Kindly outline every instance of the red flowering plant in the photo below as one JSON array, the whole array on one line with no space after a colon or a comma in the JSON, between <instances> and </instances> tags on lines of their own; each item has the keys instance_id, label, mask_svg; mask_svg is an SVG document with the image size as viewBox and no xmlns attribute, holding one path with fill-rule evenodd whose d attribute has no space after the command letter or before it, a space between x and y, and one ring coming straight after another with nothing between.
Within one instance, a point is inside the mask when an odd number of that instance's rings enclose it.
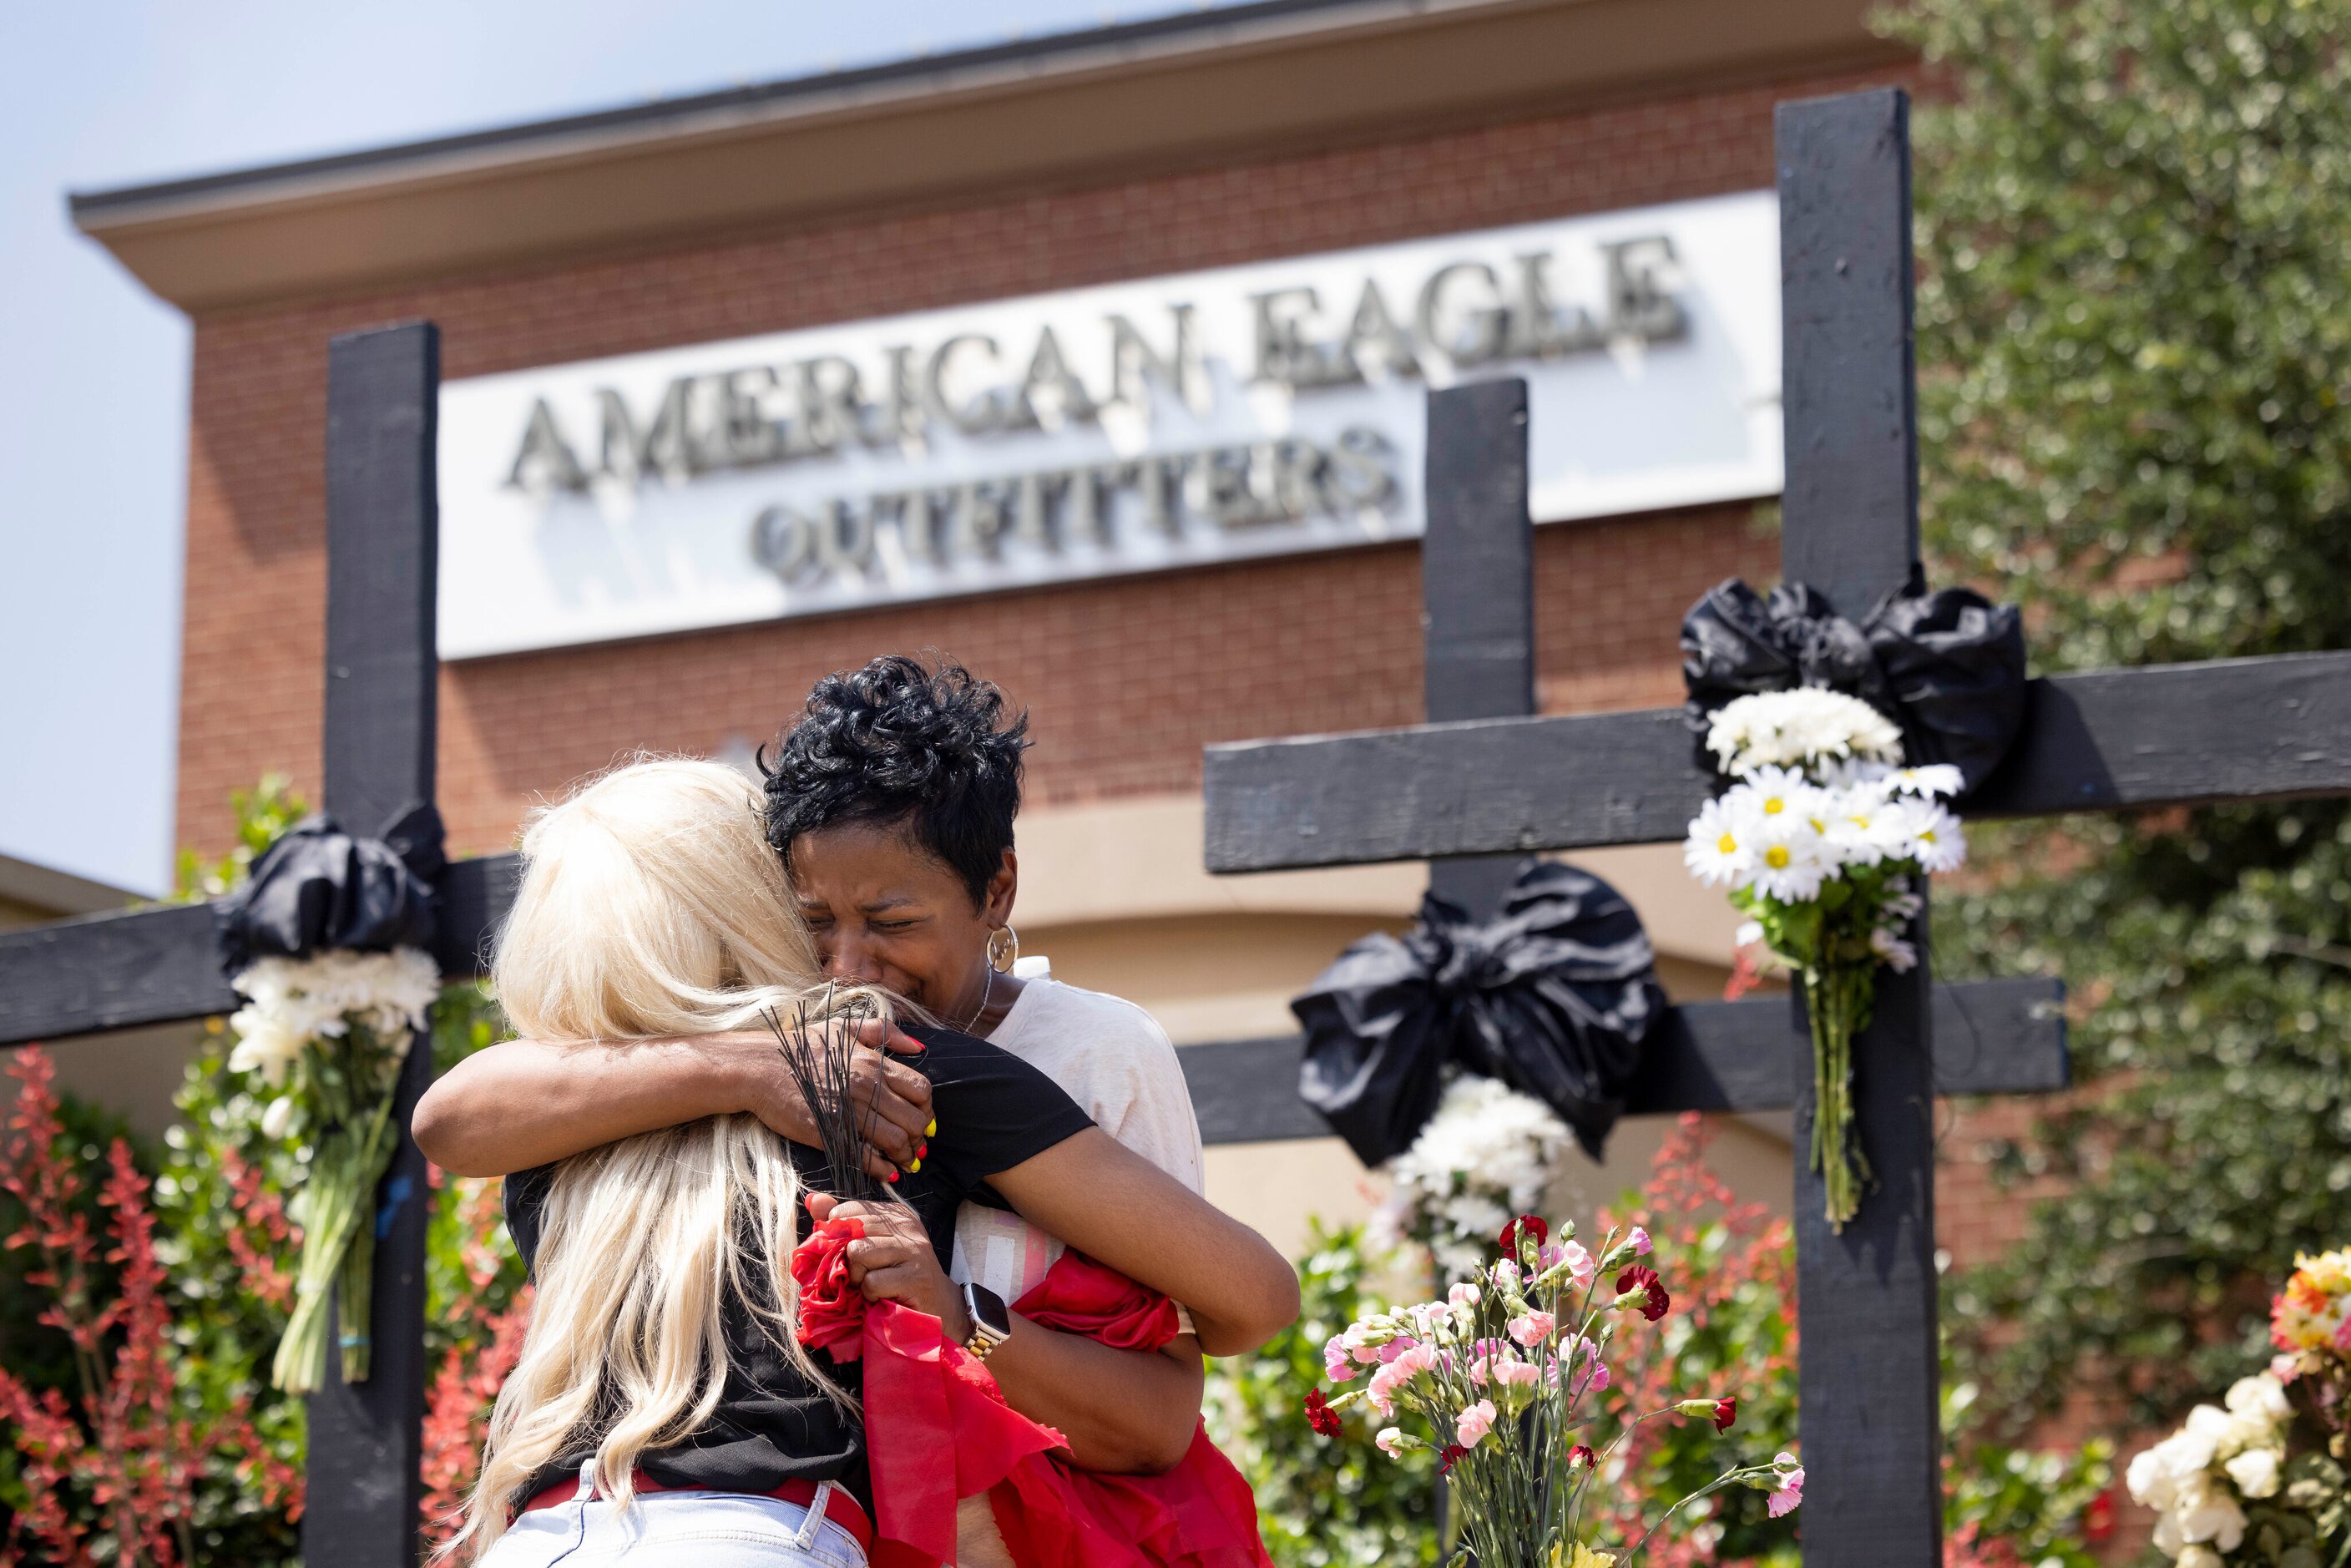
<instances>
[{"instance_id":1,"label":"red flowering plant","mask_svg":"<svg viewBox=\"0 0 2351 1568\"><path fill-rule=\"evenodd\" d=\"M500 1387L518 1359L532 1299L514 1248L503 1239L502 1183L494 1179L452 1177L430 1166L436 1198L428 1243L428 1297L450 1309L428 1318L428 1352L435 1356L420 1437L427 1555L437 1554L461 1528L463 1509L477 1472L491 1409Z\"/></svg>"},{"instance_id":2,"label":"red flowering plant","mask_svg":"<svg viewBox=\"0 0 2351 1568\"><path fill-rule=\"evenodd\" d=\"M0 1562L232 1564L246 1568L298 1562L306 1437L305 1404L270 1386L267 1373L293 1301L301 1230L287 1207L306 1155L302 1135L266 1129L267 1103L243 1075L225 1071L234 1035L215 1022L175 1098L179 1117L157 1145L131 1136L118 1119L56 1089L45 1054L28 1048L10 1064L22 1087L0 1145ZM443 1180L436 1172L427 1249L429 1389L425 1437L428 1501L440 1511L470 1483L491 1401L520 1344L522 1267L501 1236L497 1183ZM184 862L183 894L217 896L304 807L278 786L239 796L240 849L214 866ZM499 1018L478 985L449 986L434 1012L437 1071L499 1038Z\"/></svg>"},{"instance_id":3,"label":"red flowering plant","mask_svg":"<svg viewBox=\"0 0 2351 1568\"><path fill-rule=\"evenodd\" d=\"M1736 1396L1710 1395L1631 1411L1607 1400L1619 1334L1635 1319L1654 1325L1671 1312L1671 1294L1655 1267L1636 1260L1653 1251L1651 1238L1638 1226L1611 1227L1595 1257L1564 1224L1556 1238L1537 1216L1522 1216L1501 1231L1501 1256L1450 1287L1442 1300L1360 1317L1324 1346L1325 1375L1337 1384L1368 1380L1332 1397L1315 1388L1308 1398L1309 1419L1327 1434L1338 1411L1364 1404L1386 1419L1404 1412L1425 1427L1426 1437L1388 1425L1374 1439L1391 1457L1432 1448L1451 1486L1463 1538L1481 1568L1607 1568L1621 1557L1596 1542L1630 1542L1625 1557L1638 1555L1657 1528L1637 1534L1619 1527L1611 1481L1633 1433L1676 1416L1725 1429L1736 1417ZM1792 1454L1765 1462L1731 1465L1664 1511L1667 1518L1727 1489L1745 1487L1768 1494L1770 1512L1784 1515L1801 1500L1804 1474Z\"/></svg>"},{"instance_id":4,"label":"red flowering plant","mask_svg":"<svg viewBox=\"0 0 2351 1568\"><path fill-rule=\"evenodd\" d=\"M72 1386L41 1386L0 1365L0 1423L13 1429L16 1470L8 1489L13 1540L0 1543L9 1562L18 1542L56 1563L120 1560L171 1568L194 1561L208 1493L227 1484L281 1504L293 1479L241 1410L208 1410L182 1382L172 1310L177 1295L159 1253L149 1178L139 1170L127 1139L112 1139L103 1155L103 1178L92 1195L89 1166L69 1144L47 1053L31 1047L10 1064L18 1090L0 1153L0 1184L23 1220L4 1240L9 1261L45 1299L37 1324L63 1339L72 1364Z\"/></svg>"},{"instance_id":5,"label":"red flowering plant","mask_svg":"<svg viewBox=\"0 0 2351 1568\"><path fill-rule=\"evenodd\" d=\"M1759 1203L1742 1203L1707 1162L1716 1132L1705 1117L1689 1113L1681 1117L1655 1156L1648 1180L1637 1192L1627 1192L1604 1220L1637 1213L1646 1218L1654 1246L1649 1263L1677 1280L1677 1310L1658 1324L1658 1355L1626 1362L1617 1369L1616 1390L1630 1409L1667 1404L1680 1386L1739 1386L1734 1407L1739 1427L1761 1445L1794 1449L1797 1330L1792 1243L1789 1225ZM1719 1562L1794 1559L1794 1518L1772 1518L1764 1496L1740 1488L1704 1498L1676 1514L1650 1544L1649 1560L1662 1568L1691 1568ZM1631 1427L1618 1454L1614 1520L1620 1532L1638 1528L1643 1500L1686 1495L1717 1472L1717 1447L1707 1428L1695 1423L1648 1423Z\"/></svg>"}]
</instances>

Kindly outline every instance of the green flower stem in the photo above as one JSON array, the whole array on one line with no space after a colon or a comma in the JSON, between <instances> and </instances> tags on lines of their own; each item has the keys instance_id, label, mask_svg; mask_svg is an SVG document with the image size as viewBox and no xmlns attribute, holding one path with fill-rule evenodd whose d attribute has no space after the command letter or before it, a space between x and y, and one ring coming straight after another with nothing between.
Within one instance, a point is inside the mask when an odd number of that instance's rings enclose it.
<instances>
[{"instance_id":1,"label":"green flower stem","mask_svg":"<svg viewBox=\"0 0 2351 1568\"><path fill-rule=\"evenodd\" d=\"M1837 1232L1858 1212L1861 1195L1874 1180L1855 1132L1853 1088L1853 1041L1867 1024L1874 1001L1876 967L1874 959L1832 960L1804 965L1801 971L1814 1054L1815 1106L1810 1147L1811 1168L1823 1176L1825 1216Z\"/></svg>"},{"instance_id":2,"label":"green flower stem","mask_svg":"<svg viewBox=\"0 0 2351 1568\"><path fill-rule=\"evenodd\" d=\"M400 1056L379 1049L356 1028L339 1049L347 1054L343 1063L328 1062L320 1046L311 1047L311 1068L321 1127L303 1195L303 1242L294 1304L273 1364L273 1384L289 1393L308 1394L324 1385L328 1364L328 1325L338 1314L329 1310L340 1295L342 1325L341 1366L345 1382L362 1382L370 1373L374 1194L398 1145L392 1114L397 1090ZM353 1094L352 1071L361 1055L382 1057L374 1076L381 1083L362 1118Z\"/></svg>"}]
</instances>

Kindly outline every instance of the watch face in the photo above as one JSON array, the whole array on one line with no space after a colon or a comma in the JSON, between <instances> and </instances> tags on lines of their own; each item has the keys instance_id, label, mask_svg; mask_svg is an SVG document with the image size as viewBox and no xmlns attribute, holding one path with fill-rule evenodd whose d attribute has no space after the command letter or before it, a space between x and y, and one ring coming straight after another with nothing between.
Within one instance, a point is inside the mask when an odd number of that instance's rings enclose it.
<instances>
[{"instance_id":1,"label":"watch face","mask_svg":"<svg viewBox=\"0 0 2351 1568\"><path fill-rule=\"evenodd\" d=\"M992 1291L977 1285L967 1286L967 1308L977 1326L991 1336L1000 1338L1009 1334L1009 1312L1001 1297Z\"/></svg>"}]
</instances>

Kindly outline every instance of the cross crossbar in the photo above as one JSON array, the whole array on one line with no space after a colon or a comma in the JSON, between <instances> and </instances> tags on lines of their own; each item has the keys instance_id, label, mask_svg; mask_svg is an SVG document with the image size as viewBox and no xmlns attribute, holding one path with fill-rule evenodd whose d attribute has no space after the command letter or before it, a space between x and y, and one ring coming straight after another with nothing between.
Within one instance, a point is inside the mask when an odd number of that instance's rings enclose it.
<instances>
[{"instance_id":1,"label":"cross crossbar","mask_svg":"<svg viewBox=\"0 0 2351 1568\"><path fill-rule=\"evenodd\" d=\"M236 1005L210 956L210 907L190 904L85 918L0 936L0 1047L47 1040L69 1044L72 1034L217 1015ZM1769 1049L1788 1029L1786 998L1763 997L1676 1009L1645 1071L1631 1111L1776 1111L1792 1103L1787 1061ZM2021 1092L2063 1086L2064 1030L2056 985L2042 980L1997 980L1938 986L1936 989L1938 1091L1951 1095ZM1290 1035L1186 1046L1181 1051L1205 1142L1216 1144L1328 1135L1328 1128L1295 1097L1301 1037ZM444 973L453 977L473 974L507 906L519 862L504 854L453 862L444 880L441 942Z\"/></svg>"},{"instance_id":2,"label":"cross crossbar","mask_svg":"<svg viewBox=\"0 0 2351 1568\"><path fill-rule=\"evenodd\" d=\"M1676 841L1719 780L1699 765L1680 708L1491 720L1213 746L1206 754L1207 865L1214 872L1262 871L1511 851L1519 852ZM2033 680L2024 734L1997 773L1965 805L1970 820L2351 792L2351 652L2103 670Z\"/></svg>"},{"instance_id":3,"label":"cross crossbar","mask_svg":"<svg viewBox=\"0 0 2351 1568\"><path fill-rule=\"evenodd\" d=\"M1784 1047L1791 1029L1788 997L1687 1004L1671 1009L1646 1048L1646 1059L1627 1097L1626 1114L1785 1112L1796 1103L1796 1063ZM2050 1092L2067 1086L2064 987L2048 977L2021 977L1934 988L1936 1092L1961 1096ZM1185 1047L1180 1052L1205 1141L1210 1144L1327 1137L1331 1128L1296 1094L1304 1039L1295 1034Z\"/></svg>"}]
</instances>

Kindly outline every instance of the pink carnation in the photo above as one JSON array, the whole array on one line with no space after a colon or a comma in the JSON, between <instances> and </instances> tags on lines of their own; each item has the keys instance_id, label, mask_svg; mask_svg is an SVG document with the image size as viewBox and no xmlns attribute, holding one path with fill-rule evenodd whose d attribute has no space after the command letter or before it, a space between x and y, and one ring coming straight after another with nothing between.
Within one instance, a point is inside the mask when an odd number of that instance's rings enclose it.
<instances>
[{"instance_id":1,"label":"pink carnation","mask_svg":"<svg viewBox=\"0 0 2351 1568\"><path fill-rule=\"evenodd\" d=\"M1782 1474L1779 1486L1767 1498L1767 1511L1770 1517L1780 1518L1794 1511L1802 1501L1805 1473L1801 1466Z\"/></svg>"},{"instance_id":2,"label":"pink carnation","mask_svg":"<svg viewBox=\"0 0 2351 1568\"><path fill-rule=\"evenodd\" d=\"M1647 1255L1653 1250L1651 1237L1643 1227L1635 1226L1626 1239L1626 1244L1631 1247L1636 1255Z\"/></svg>"},{"instance_id":3,"label":"pink carnation","mask_svg":"<svg viewBox=\"0 0 2351 1568\"><path fill-rule=\"evenodd\" d=\"M1475 1447L1490 1431L1498 1413L1491 1401L1481 1399L1462 1411L1457 1418L1457 1430L1459 1442L1466 1447Z\"/></svg>"},{"instance_id":4,"label":"pink carnation","mask_svg":"<svg viewBox=\"0 0 2351 1568\"><path fill-rule=\"evenodd\" d=\"M1496 1364L1495 1375L1504 1385L1531 1386L1541 1379L1541 1369L1533 1363L1507 1358Z\"/></svg>"},{"instance_id":5,"label":"pink carnation","mask_svg":"<svg viewBox=\"0 0 2351 1568\"><path fill-rule=\"evenodd\" d=\"M1559 1249L1562 1260L1567 1264L1568 1278L1576 1290L1583 1290L1591 1284L1596 1273L1596 1264L1591 1254L1578 1242L1568 1240Z\"/></svg>"},{"instance_id":6,"label":"pink carnation","mask_svg":"<svg viewBox=\"0 0 2351 1568\"><path fill-rule=\"evenodd\" d=\"M1510 1321L1507 1327L1510 1336L1522 1347L1531 1348L1548 1339L1556 1325L1552 1313L1539 1312L1530 1312Z\"/></svg>"},{"instance_id":7,"label":"pink carnation","mask_svg":"<svg viewBox=\"0 0 2351 1568\"><path fill-rule=\"evenodd\" d=\"M1349 1381L1355 1374L1349 1349L1344 1343L1343 1336L1332 1336L1326 1343L1323 1353L1326 1376L1333 1382Z\"/></svg>"}]
</instances>

